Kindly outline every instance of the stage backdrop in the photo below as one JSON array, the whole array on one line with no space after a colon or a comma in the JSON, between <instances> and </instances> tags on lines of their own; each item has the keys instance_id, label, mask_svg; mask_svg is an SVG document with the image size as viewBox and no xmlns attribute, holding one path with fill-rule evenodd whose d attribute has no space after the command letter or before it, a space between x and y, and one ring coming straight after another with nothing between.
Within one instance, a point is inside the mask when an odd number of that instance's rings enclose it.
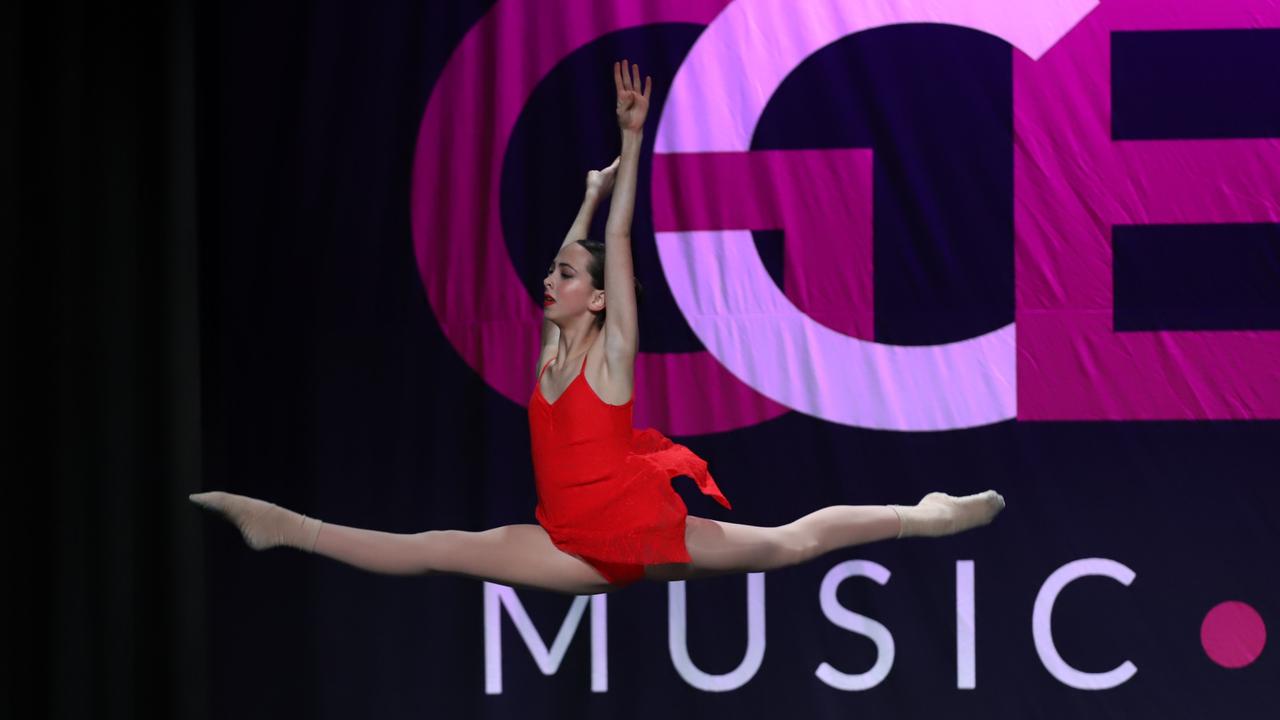
<instances>
[{"instance_id":1,"label":"stage backdrop","mask_svg":"<svg viewBox=\"0 0 1280 720\"><path fill-rule=\"evenodd\" d=\"M834 553L797 569L572 598L447 577L382 578L288 550L252 554L228 525L207 522L208 681L216 718L715 717L1266 717L1277 707L1280 531L1280 102L1280 6L1268 0L1075 1L501 0L497 3L222 3L201 12L199 70L202 350L205 486L258 495L332 522L403 532L533 522L534 492L526 408L534 383L541 278L578 206L585 172L617 154L611 62L628 57L656 82L641 162L633 246L643 285L635 422L660 429L704 456L735 509L726 512L677 479L691 513L743 523L778 525L827 504L912 503L927 491L1001 490L1009 508L992 526L951 539L890 542Z\"/></svg>"}]
</instances>

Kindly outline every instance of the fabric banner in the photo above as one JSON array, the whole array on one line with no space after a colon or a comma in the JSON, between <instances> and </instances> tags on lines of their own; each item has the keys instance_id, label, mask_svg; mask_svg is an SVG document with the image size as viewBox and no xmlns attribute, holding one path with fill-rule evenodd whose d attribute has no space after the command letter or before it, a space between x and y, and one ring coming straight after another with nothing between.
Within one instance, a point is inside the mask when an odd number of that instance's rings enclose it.
<instances>
[{"instance_id":1,"label":"fabric banner","mask_svg":"<svg viewBox=\"0 0 1280 720\"><path fill-rule=\"evenodd\" d=\"M635 386L635 425L660 429L706 458L733 511L704 498L687 478L674 482L693 515L777 526L827 504L913 503L926 492L1002 491L1009 507L991 526L952 538L879 543L830 554L798 568L572 598L444 576L378 577L292 551L251 555L228 526L209 535L209 684L216 717L1177 717L1264 717L1275 704L1276 651L1267 634L1280 624L1280 97L1280 5L1270 1L760 0L500 0L495 4L231 4L209 9L200 62L200 178L205 484L266 498L328 521L401 533L535 522L526 408L536 375L543 274L579 204L586 170L606 166L617 152L611 62L627 57L655 79L632 236L636 274L644 285Z\"/></svg>"}]
</instances>

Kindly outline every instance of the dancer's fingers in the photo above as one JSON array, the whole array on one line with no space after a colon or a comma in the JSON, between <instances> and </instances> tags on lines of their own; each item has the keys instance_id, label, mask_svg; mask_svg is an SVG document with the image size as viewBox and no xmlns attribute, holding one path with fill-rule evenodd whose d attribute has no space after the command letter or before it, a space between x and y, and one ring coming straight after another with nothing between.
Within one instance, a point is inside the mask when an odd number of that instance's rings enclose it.
<instances>
[{"instance_id":1,"label":"dancer's fingers","mask_svg":"<svg viewBox=\"0 0 1280 720\"><path fill-rule=\"evenodd\" d=\"M622 88L625 92L631 90L630 77L629 61L625 59L622 62Z\"/></svg>"},{"instance_id":2,"label":"dancer's fingers","mask_svg":"<svg viewBox=\"0 0 1280 720\"><path fill-rule=\"evenodd\" d=\"M651 76L646 76L645 81L645 89L643 95L647 100L650 95L652 83L652 79Z\"/></svg>"},{"instance_id":3,"label":"dancer's fingers","mask_svg":"<svg viewBox=\"0 0 1280 720\"><path fill-rule=\"evenodd\" d=\"M615 83L615 87L618 94L623 93L623 84L620 65L616 60L613 66Z\"/></svg>"},{"instance_id":4,"label":"dancer's fingers","mask_svg":"<svg viewBox=\"0 0 1280 720\"><path fill-rule=\"evenodd\" d=\"M632 89L639 92L641 85L640 72L638 66L634 64L631 66L633 79L632 84Z\"/></svg>"}]
</instances>

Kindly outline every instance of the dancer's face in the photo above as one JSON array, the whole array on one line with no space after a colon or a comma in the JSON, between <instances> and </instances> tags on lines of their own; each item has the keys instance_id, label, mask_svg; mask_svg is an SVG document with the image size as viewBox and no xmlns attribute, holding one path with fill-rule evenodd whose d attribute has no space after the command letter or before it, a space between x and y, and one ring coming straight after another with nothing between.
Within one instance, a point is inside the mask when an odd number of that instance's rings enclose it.
<instances>
[{"instance_id":1,"label":"dancer's face","mask_svg":"<svg viewBox=\"0 0 1280 720\"><path fill-rule=\"evenodd\" d=\"M544 317L557 321L565 321L583 315L604 309L604 291L593 287L591 277L587 269L592 259L591 252L577 243L572 243L560 250L550 266L544 280Z\"/></svg>"}]
</instances>

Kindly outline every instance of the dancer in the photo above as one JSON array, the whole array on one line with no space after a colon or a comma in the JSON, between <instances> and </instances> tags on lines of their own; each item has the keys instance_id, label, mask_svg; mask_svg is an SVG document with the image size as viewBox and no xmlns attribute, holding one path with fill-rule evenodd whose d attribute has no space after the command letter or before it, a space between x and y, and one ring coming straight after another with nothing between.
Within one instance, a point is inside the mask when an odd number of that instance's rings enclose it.
<instances>
[{"instance_id":1,"label":"dancer","mask_svg":"<svg viewBox=\"0 0 1280 720\"><path fill-rule=\"evenodd\" d=\"M626 60L613 65L622 153L607 169L588 172L585 199L545 278L542 344L528 411L538 500L535 524L511 525L478 532L443 530L397 534L324 523L264 501L221 492L196 493L190 499L234 521L250 547L292 546L380 574L448 573L570 594L607 592L644 579L666 581L784 568L841 548L892 538L947 535L989 523L1005 504L994 490L959 498L932 492L914 506L829 506L778 527L758 527L690 516L670 480L683 474L693 478L701 492L730 507L701 458L653 429L632 428L634 361L638 349L637 300L630 241L638 162L652 81ZM583 239L599 202L612 193L604 243Z\"/></svg>"}]
</instances>

